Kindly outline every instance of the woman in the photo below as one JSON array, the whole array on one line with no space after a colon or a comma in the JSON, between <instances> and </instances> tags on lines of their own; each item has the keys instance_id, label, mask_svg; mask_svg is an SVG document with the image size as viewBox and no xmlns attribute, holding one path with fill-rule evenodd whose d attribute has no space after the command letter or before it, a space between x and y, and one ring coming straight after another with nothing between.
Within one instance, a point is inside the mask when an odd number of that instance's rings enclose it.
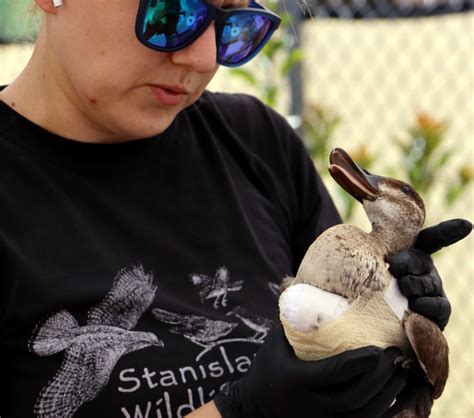
<instances>
[{"instance_id":1,"label":"woman","mask_svg":"<svg viewBox=\"0 0 474 418\"><path fill-rule=\"evenodd\" d=\"M254 57L278 25L278 18L252 2L249 10L244 0L185 1L145 0L35 0L43 14L43 22L33 56L24 71L0 92L0 239L2 274L0 284L1 417L55 416L194 417L369 417L391 416L416 400L425 385L393 364L398 351L370 347L346 353L321 362L305 363L296 360L279 327L270 330L277 315L277 288L282 277L294 273L313 238L340 219L303 146L284 119L250 96L206 93L205 89L220 65L239 65ZM445 326L451 310L428 254L412 250L393 261L414 309ZM438 226L435 232L448 231L453 242L465 234L464 222ZM429 230L424 235L425 246L441 247L446 241ZM245 43L238 33L253 34ZM228 16L215 6L232 10Z\"/></svg>"}]
</instances>

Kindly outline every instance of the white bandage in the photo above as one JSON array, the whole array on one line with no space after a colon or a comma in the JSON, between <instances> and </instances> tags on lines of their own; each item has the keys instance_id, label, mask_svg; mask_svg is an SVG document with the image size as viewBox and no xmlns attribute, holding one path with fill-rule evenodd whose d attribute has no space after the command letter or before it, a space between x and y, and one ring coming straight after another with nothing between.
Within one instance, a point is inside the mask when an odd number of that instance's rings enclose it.
<instances>
[{"instance_id":1,"label":"white bandage","mask_svg":"<svg viewBox=\"0 0 474 418\"><path fill-rule=\"evenodd\" d=\"M57 8L61 7L63 5L62 0L53 0L53 5Z\"/></svg>"},{"instance_id":2,"label":"white bandage","mask_svg":"<svg viewBox=\"0 0 474 418\"><path fill-rule=\"evenodd\" d=\"M350 305L347 299L341 296L320 289L310 284L299 283L288 287L281 295L279 304L281 314L295 330L302 332L307 332L316 329L322 324L335 319L348 309Z\"/></svg>"}]
</instances>

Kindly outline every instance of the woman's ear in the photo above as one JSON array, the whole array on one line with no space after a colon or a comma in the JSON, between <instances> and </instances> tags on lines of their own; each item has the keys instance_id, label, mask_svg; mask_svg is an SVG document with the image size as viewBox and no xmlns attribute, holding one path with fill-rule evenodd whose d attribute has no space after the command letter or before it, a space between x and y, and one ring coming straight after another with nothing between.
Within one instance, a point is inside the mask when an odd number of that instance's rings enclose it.
<instances>
[{"instance_id":1,"label":"woman's ear","mask_svg":"<svg viewBox=\"0 0 474 418\"><path fill-rule=\"evenodd\" d=\"M38 6L39 7L45 12L51 14L57 14L57 8L61 6L62 6L62 0L35 0Z\"/></svg>"}]
</instances>

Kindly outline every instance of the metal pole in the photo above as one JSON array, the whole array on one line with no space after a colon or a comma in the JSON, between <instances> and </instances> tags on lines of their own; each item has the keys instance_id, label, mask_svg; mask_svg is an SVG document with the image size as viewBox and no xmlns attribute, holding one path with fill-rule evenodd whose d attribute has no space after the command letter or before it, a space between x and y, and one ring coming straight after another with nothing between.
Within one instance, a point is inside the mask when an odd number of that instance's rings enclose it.
<instances>
[{"instance_id":1,"label":"metal pole","mask_svg":"<svg viewBox=\"0 0 474 418\"><path fill-rule=\"evenodd\" d=\"M303 98L302 75L302 67L301 63L297 63L293 68L289 75L290 86L291 90L290 107L290 115L294 117L301 117L303 112ZM287 36L292 39L291 48L293 50L299 48L301 44L300 40L301 26L304 19L303 11L300 6L298 0L285 0L286 9L290 15L292 23L287 30Z\"/></svg>"}]
</instances>

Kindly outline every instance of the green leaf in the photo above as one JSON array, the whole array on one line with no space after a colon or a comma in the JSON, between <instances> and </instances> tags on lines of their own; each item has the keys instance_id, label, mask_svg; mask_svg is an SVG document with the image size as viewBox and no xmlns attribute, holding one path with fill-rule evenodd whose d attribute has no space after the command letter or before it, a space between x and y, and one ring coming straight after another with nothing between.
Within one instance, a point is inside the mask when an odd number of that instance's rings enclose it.
<instances>
[{"instance_id":1,"label":"green leaf","mask_svg":"<svg viewBox=\"0 0 474 418\"><path fill-rule=\"evenodd\" d=\"M454 185L447 190L445 197L445 202L447 207L448 207L452 206L455 202L461 195L463 191L463 187L459 185Z\"/></svg>"},{"instance_id":2,"label":"green leaf","mask_svg":"<svg viewBox=\"0 0 474 418\"><path fill-rule=\"evenodd\" d=\"M446 164L453 154L453 150L449 150L445 152L433 163L433 170L443 167Z\"/></svg>"},{"instance_id":3,"label":"green leaf","mask_svg":"<svg viewBox=\"0 0 474 418\"><path fill-rule=\"evenodd\" d=\"M269 107L275 106L278 93L279 93L278 86L276 85L270 85L272 86L268 86L265 90L265 102Z\"/></svg>"},{"instance_id":4,"label":"green leaf","mask_svg":"<svg viewBox=\"0 0 474 418\"><path fill-rule=\"evenodd\" d=\"M262 53L271 59L272 59L277 52L281 49L284 48L284 44L282 40L280 39L275 39L270 41L265 45L265 46L262 51Z\"/></svg>"},{"instance_id":5,"label":"green leaf","mask_svg":"<svg viewBox=\"0 0 474 418\"><path fill-rule=\"evenodd\" d=\"M258 86L258 81L254 75L248 70L241 68L235 68L230 70L231 75L241 78L249 84L253 86Z\"/></svg>"},{"instance_id":6,"label":"green leaf","mask_svg":"<svg viewBox=\"0 0 474 418\"><path fill-rule=\"evenodd\" d=\"M280 68L280 74L283 76L287 76L291 71L294 67L294 66L302 61L304 54L302 49L301 48L297 48L292 50L291 51L288 55L283 63Z\"/></svg>"}]
</instances>

